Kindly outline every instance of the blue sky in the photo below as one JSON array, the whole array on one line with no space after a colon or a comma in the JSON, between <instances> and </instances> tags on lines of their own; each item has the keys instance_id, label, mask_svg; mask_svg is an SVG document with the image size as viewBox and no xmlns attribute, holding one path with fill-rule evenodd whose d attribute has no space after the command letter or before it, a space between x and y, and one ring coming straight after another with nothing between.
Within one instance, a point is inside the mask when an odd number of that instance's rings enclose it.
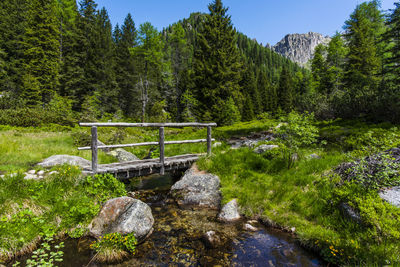
<instances>
[{"instance_id":1,"label":"blue sky","mask_svg":"<svg viewBox=\"0 0 400 267\"><path fill-rule=\"evenodd\" d=\"M231 15L232 21L236 29L250 37L264 44L269 43L273 45L289 33L305 33L311 31L317 32L327 35L332 35L337 31L342 31L342 27L353 11L358 3L362 3L364 1L350 0L237 0L223 0L223 4L229 8L228 14ZM109 13L111 21L114 26L117 23L122 24L124 19L128 12L132 14L135 23L137 27L142 23L148 21L152 24L159 30L181 19L186 18L193 12L208 12L207 6L213 0L95 0L99 8L105 7ZM382 9L387 10L394 7L394 0L382 0Z\"/></svg>"}]
</instances>

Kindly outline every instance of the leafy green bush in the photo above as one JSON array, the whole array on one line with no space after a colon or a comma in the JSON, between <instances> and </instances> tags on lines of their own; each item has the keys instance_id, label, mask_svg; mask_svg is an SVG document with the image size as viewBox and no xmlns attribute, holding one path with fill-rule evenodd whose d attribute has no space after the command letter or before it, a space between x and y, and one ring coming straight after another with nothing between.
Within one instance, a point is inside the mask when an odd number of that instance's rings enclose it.
<instances>
[{"instance_id":1,"label":"leafy green bush","mask_svg":"<svg viewBox=\"0 0 400 267\"><path fill-rule=\"evenodd\" d=\"M100 202L104 202L111 198L122 196L127 194L125 187L126 186L111 174L104 174L102 175L89 176L83 181L82 185L84 186L86 192L91 195L96 197Z\"/></svg>"},{"instance_id":2,"label":"leafy green bush","mask_svg":"<svg viewBox=\"0 0 400 267\"><path fill-rule=\"evenodd\" d=\"M294 160L294 154L299 152L299 148L315 143L318 135L318 131L317 127L312 124L314 119L313 114L299 114L293 111L282 120L286 122L280 126L276 131L279 136L281 141L284 145L283 149L284 151L285 157L288 163L288 168L292 167Z\"/></svg>"}]
</instances>

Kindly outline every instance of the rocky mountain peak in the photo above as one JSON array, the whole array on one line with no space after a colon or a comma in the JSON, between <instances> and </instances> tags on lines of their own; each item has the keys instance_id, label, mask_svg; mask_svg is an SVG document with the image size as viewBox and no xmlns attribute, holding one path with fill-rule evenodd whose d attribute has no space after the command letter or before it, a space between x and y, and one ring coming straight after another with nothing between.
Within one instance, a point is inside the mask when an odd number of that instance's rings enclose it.
<instances>
[{"instance_id":1,"label":"rocky mountain peak","mask_svg":"<svg viewBox=\"0 0 400 267\"><path fill-rule=\"evenodd\" d=\"M310 32L305 34L298 34L298 33L286 35L282 40L272 47L272 50L298 63L303 66L312 58L314 51L315 47L319 44L328 44L331 38L327 36L323 36L321 33Z\"/></svg>"}]
</instances>

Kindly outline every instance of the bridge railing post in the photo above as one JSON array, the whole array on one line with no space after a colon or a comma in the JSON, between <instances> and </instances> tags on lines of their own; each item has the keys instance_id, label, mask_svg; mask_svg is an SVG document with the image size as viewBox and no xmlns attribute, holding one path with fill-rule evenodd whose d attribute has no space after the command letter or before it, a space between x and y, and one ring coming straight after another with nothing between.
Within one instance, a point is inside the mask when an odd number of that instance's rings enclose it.
<instances>
[{"instance_id":1,"label":"bridge railing post","mask_svg":"<svg viewBox=\"0 0 400 267\"><path fill-rule=\"evenodd\" d=\"M98 162L98 139L97 128L96 126L92 126L91 129L91 134L92 138L91 142L92 158L92 170L93 174L96 174L97 170Z\"/></svg>"},{"instance_id":2,"label":"bridge railing post","mask_svg":"<svg viewBox=\"0 0 400 267\"><path fill-rule=\"evenodd\" d=\"M211 134L211 126L207 126L207 155L210 156L211 154L212 141Z\"/></svg>"},{"instance_id":3,"label":"bridge railing post","mask_svg":"<svg viewBox=\"0 0 400 267\"><path fill-rule=\"evenodd\" d=\"M164 148L164 142L165 138L164 133L164 127L160 127L159 130L159 141L160 159L161 166L160 170L160 174L163 175L165 174L165 168L164 163L165 159Z\"/></svg>"}]
</instances>

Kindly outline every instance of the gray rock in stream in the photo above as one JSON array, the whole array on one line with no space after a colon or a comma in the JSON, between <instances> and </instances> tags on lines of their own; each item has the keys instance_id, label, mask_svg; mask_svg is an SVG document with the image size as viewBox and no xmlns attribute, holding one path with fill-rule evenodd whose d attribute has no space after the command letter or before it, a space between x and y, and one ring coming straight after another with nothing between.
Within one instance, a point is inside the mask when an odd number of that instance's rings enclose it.
<instances>
[{"instance_id":1,"label":"gray rock in stream","mask_svg":"<svg viewBox=\"0 0 400 267\"><path fill-rule=\"evenodd\" d=\"M208 173L200 172L194 164L192 168L188 169L185 173L183 177L171 187L171 192L173 196L177 201L179 206L188 206L186 205L204 207L215 209L219 208L221 199L221 195L219 191L220 182L219 177Z\"/></svg>"},{"instance_id":2,"label":"gray rock in stream","mask_svg":"<svg viewBox=\"0 0 400 267\"><path fill-rule=\"evenodd\" d=\"M108 233L118 232L122 234L134 233L135 237L139 240L143 239L151 233L153 227L154 221L150 207L145 203L137 199L126 197L120 197L118 198L110 199L105 203L100 212L93 220L89 226L89 234L95 237L99 237Z\"/></svg>"},{"instance_id":3,"label":"gray rock in stream","mask_svg":"<svg viewBox=\"0 0 400 267\"><path fill-rule=\"evenodd\" d=\"M392 188L388 188L379 193L379 195L382 199L395 206L399 208L400 208L400 187L394 187Z\"/></svg>"},{"instance_id":4,"label":"gray rock in stream","mask_svg":"<svg viewBox=\"0 0 400 267\"><path fill-rule=\"evenodd\" d=\"M89 167L91 166L91 162L87 160L77 156L63 155L54 155L48 158L47 158L40 163L36 164L39 166L46 168L50 168L59 165L67 164L72 165L78 166L82 168Z\"/></svg>"},{"instance_id":5,"label":"gray rock in stream","mask_svg":"<svg viewBox=\"0 0 400 267\"><path fill-rule=\"evenodd\" d=\"M238 210L238 204L236 199L234 199L224 205L220 212L218 216L218 220L225 222L231 222L239 220L241 217Z\"/></svg>"}]
</instances>

